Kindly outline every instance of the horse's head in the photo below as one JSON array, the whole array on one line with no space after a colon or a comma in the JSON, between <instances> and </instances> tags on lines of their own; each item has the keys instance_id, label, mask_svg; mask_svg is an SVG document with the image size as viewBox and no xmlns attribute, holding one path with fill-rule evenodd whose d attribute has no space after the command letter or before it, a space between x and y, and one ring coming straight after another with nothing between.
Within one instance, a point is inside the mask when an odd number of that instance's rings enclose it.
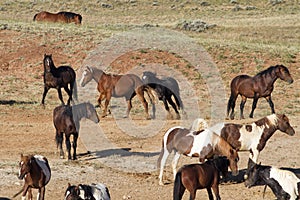
<instances>
[{"instance_id":1,"label":"horse's head","mask_svg":"<svg viewBox=\"0 0 300 200\"><path fill-rule=\"evenodd\" d=\"M230 155L226 157L229 159L229 166L232 172L233 177L234 176L238 175L239 171L238 170L238 166L237 164L239 160L239 156L238 155L237 150L236 150L231 147L229 151Z\"/></svg>"},{"instance_id":2,"label":"horse's head","mask_svg":"<svg viewBox=\"0 0 300 200\"><path fill-rule=\"evenodd\" d=\"M23 156L23 154L21 154L21 158L19 164L19 173L18 177L21 181L25 176L26 174L30 172L32 164L32 161L33 163L35 158L32 155L28 156Z\"/></svg>"},{"instance_id":3,"label":"horse's head","mask_svg":"<svg viewBox=\"0 0 300 200\"><path fill-rule=\"evenodd\" d=\"M94 71L91 67L87 66L86 66L82 74L81 80L80 81L80 85L83 87L89 82L93 79L93 75Z\"/></svg>"},{"instance_id":4,"label":"horse's head","mask_svg":"<svg viewBox=\"0 0 300 200\"><path fill-rule=\"evenodd\" d=\"M144 71L146 72L143 72L142 79L143 83L146 84L152 83L156 83L156 81L154 81L158 78L156 78L156 74L152 72L148 71Z\"/></svg>"},{"instance_id":5,"label":"horse's head","mask_svg":"<svg viewBox=\"0 0 300 200\"><path fill-rule=\"evenodd\" d=\"M68 188L66 189L65 196L64 200L84 200L78 195L80 194L79 187L77 186L71 185L69 182L68 184Z\"/></svg>"},{"instance_id":6,"label":"horse's head","mask_svg":"<svg viewBox=\"0 0 300 200\"><path fill-rule=\"evenodd\" d=\"M230 164L229 159L228 161L227 157L223 156L217 156L217 157L213 159L213 162L215 166L218 170L218 171L222 173L223 177L226 177L228 173L228 168Z\"/></svg>"},{"instance_id":7,"label":"horse's head","mask_svg":"<svg viewBox=\"0 0 300 200\"><path fill-rule=\"evenodd\" d=\"M249 187L255 186L259 179L258 174L259 176L259 171L260 165L259 165L255 163L255 164L252 165L248 170L247 174L247 178L245 179L245 183L244 183L246 187L251 188Z\"/></svg>"},{"instance_id":8,"label":"horse's head","mask_svg":"<svg viewBox=\"0 0 300 200\"><path fill-rule=\"evenodd\" d=\"M96 123L100 123L98 122L100 121L94 106L90 103L86 103L87 116L86 117Z\"/></svg>"},{"instance_id":9,"label":"horse's head","mask_svg":"<svg viewBox=\"0 0 300 200\"><path fill-rule=\"evenodd\" d=\"M290 126L289 120L287 116L283 114L276 114L277 117L278 129L283 132L286 133L291 136L295 134L295 131L291 125Z\"/></svg>"},{"instance_id":10,"label":"horse's head","mask_svg":"<svg viewBox=\"0 0 300 200\"><path fill-rule=\"evenodd\" d=\"M43 63L44 65L44 70L46 71L50 71L51 69L51 68L55 67L54 64L53 60L52 59L52 54L49 55L45 54L44 55Z\"/></svg>"},{"instance_id":11,"label":"horse's head","mask_svg":"<svg viewBox=\"0 0 300 200\"><path fill-rule=\"evenodd\" d=\"M277 70L276 71L277 76L282 80L289 83L289 84L293 83L293 79L288 69L288 68L283 65L276 65Z\"/></svg>"},{"instance_id":12,"label":"horse's head","mask_svg":"<svg viewBox=\"0 0 300 200\"><path fill-rule=\"evenodd\" d=\"M82 16L78 14L77 14L74 16L75 24L81 24L82 18Z\"/></svg>"}]
</instances>

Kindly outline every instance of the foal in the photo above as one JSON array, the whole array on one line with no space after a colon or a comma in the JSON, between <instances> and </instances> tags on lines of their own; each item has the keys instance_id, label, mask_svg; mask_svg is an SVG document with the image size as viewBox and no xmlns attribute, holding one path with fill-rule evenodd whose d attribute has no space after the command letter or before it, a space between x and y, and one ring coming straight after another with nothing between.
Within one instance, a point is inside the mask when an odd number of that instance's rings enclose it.
<instances>
[{"instance_id":1,"label":"foal","mask_svg":"<svg viewBox=\"0 0 300 200\"><path fill-rule=\"evenodd\" d=\"M190 193L189 200L194 200L196 196L197 189L202 189L206 188L209 196L209 200L213 200L213 197L211 189L212 187L217 200L220 200L219 189L218 187L220 179L220 173L221 171L223 176L226 176L228 172L229 160L225 157L218 157L215 159L211 159L202 164L196 164L186 165L180 168L177 173L175 179L173 193L173 200L181 200L186 188Z\"/></svg>"},{"instance_id":2,"label":"foal","mask_svg":"<svg viewBox=\"0 0 300 200\"><path fill-rule=\"evenodd\" d=\"M21 159L19 163L20 168L18 177L21 181L23 179L25 180L24 185L22 190L16 194L15 194L13 198L15 197L22 192L22 200L24 199L25 200L27 191L28 191L28 199L32 200L32 193L31 189L33 188L38 189L38 191L37 200L44 200L45 198L45 187L48 183L49 182L51 177L51 173L50 166L49 166L47 158L39 155L31 156L33 155L27 156L23 156L23 154L21 154Z\"/></svg>"},{"instance_id":3,"label":"foal","mask_svg":"<svg viewBox=\"0 0 300 200\"><path fill-rule=\"evenodd\" d=\"M80 184L76 186L69 183L65 193L65 197L64 200L110 200L110 194L108 189L104 184L100 183L96 184L92 183L91 185Z\"/></svg>"}]
</instances>

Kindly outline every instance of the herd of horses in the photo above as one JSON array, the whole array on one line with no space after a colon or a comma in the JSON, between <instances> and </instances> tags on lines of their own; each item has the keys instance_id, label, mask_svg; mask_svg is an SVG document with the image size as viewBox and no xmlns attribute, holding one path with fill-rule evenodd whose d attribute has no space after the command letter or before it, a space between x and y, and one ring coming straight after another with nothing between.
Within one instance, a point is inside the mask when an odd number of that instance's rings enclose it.
<instances>
[{"instance_id":1,"label":"herd of horses","mask_svg":"<svg viewBox=\"0 0 300 200\"><path fill-rule=\"evenodd\" d=\"M252 77L247 75L236 76L231 82L231 92L227 107L227 118L234 119L234 113L235 103L239 94L242 99L240 106L240 119L244 118L243 110L247 98L253 98L252 110L249 117L253 118L258 99L264 97L270 105L272 114L248 124L242 124L226 122L216 124L210 127L204 119L199 118L194 121L190 129L180 126L172 127L166 131L162 139L162 148L157 163L159 170L159 184L163 185L163 173L165 164L170 153L175 152L172 164L174 177L173 200L180 200L187 189L190 194L189 200L195 199L197 189L207 189L209 199L221 199L219 191L220 176L227 177L229 167L233 176L238 174L239 151L250 151L244 186L249 187L260 185L269 186L278 199L300 199L300 180L295 174L288 170L258 164L259 153L263 150L271 136L278 130L292 136L295 132L286 115L276 113L271 97L275 82L278 78L289 83L294 82L288 68L282 65L272 66ZM132 106L132 100L136 95L144 107L145 119L155 118L155 96L162 101L170 119L171 117L170 104L174 110L176 120L181 118L179 111L185 116L183 102L180 96L179 83L171 77L158 78L155 73L148 71L144 72L141 78L134 74L109 74L98 68L85 66L80 81L80 86L83 87L92 80L96 81L99 94L98 104L102 110L101 117L105 117L110 114L109 104L112 97L124 97L127 103L127 109L125 117L129 117ZM78 101L77 94L76 74L71 66L55 66L51 55L45 55L43 60L44 70L44 90L41 103L44 107L47 93L52 87L57 90L61 104L53 109L53 123L56 130L55 140L60 151L60 157L64 158L63 144L64 136L69 161L77 159L76 150L80 127L80 120L85 117L96 123L100 121L95 107L90 103L80 103L76 104L74 100ZM38 200L45 200L45 187L51 179L51 170L47 158L39 155L31 155L27 156L21 155L19 177L17 178L26 180L23 187L14 197L22 193L22 199L25 199L28 191L28 198L32 199L32 188L38 188ZM111 198L108 188L101 183L87 185L83 184L73 185L69 184L65 192L64 199L69 200L101 199L106 200ZM82 17L78 14L67 12L54 13L42 12L34 16L33 20L81 24ZM199 158L199 163L184 165L177 171L178 161L181 155ZM144 94L148 95L153 108L152 117L149 113L148 104ZM61 88L65 90L68 96L67 104L63 100ZM73 155L71 155L71 145L70 138L73 134Z\"/></svg>"}]
</instances>

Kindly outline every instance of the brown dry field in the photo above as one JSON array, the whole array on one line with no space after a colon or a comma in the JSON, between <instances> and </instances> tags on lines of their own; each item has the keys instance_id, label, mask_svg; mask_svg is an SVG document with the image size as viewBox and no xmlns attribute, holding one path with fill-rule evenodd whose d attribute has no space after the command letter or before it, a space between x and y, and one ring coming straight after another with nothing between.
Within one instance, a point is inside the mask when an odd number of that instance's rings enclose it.
<instances>
[{"instance_id":1,"label":"brown dry field","mask_svg":"<svg viewBox=\"0 0 300 200\"><path fill-rule=\"evenodd\" d=\"M0 57L0 156L0 197L11 197L19 191L23 182L17 179L19 154L41 154L48 158L52 171L52 178L46 189L46 199L63 199L67 183L73 184L99 182L103 183L109 188L112 199L172 199L173 186L170 159L166 167L164 178L166 185L158 186L158 172L156 162L161 145L161 140L166 130L173 126L182 125L188 128L195 116L211 120L212 100L205 79L195 72L194 67L181 57L169 52L153 49L139 50L128 52L114 60L110 65L109 71L116 73L126 73L132 70L132 66L148 66L133 70L139 77L144 69L155 70L160 76L171 75L173 71L180 74L179 82L184 102L189 113L187 119L177 120L166 120L162 102L157 103L158 119L148 121L143 119L143 110L137 100L134 101L130 119L121 119L125 106L124 99L112 100L112 115L101 119L100 124L93 124L86 120L82 120L82 131L78 146L78 161L59 160L54 139L55 130L52 121L52 111L59 103L56 90L51 89L47 95L45 109L40 105L43 89L43 71L42 60L45 53L52 54L56 66L68 64L76 70L78 82L81 75L80 68L90 52L102 44L102 40L120 32L130 30L134 25L149 24L159 24L164 28L171 28L167 15L161 14L154 19L147 15L140 20L133 14L114 16L113 11L119 10L117 3L113 9L100 9L102 13L89 19L89 12L82 8L83 18L82 28L74 25L31 23L32 15L42 8L41 3L31 5L26 1L26 9L19 3L15 5L9 1L1 4ZM222 99L225 110L229 93L229 82L236 74L247 73L252 75L272 65L283 64L289 68L295 82L290 85L280 80L276 82L273 97L276 111L287 115L296 131L295 135L291 137L277 131L261 153L259 160L264 164L300 170L299 141L300 91L300 69L299 65L300 59L299 47L292 53L283 47L283 52L275 53L267 47L254 51L254 47L248 48L239 47L235 40L235 45L219 44L212 39L217 35L226 33L226 25L217 27L214 34L213 29L202 33L183 32L199 41L204 38L203 43L199 42L211 56L220 73L224 86L226 98ZM245 188L240 176L220 185L221 198L239 200L262 199L263 187ZM255 119L234 120L239 123L250 122L270 114L270 110L265 100L261 99L255 112ZM178 14L172 12L172 22L184 16L195 17L195 13L187 14L192 8L192 3L182 8ZM96 103L95 83L91 82L89 87L93 89L88 97L79 93L80 101L89 101ZM283 37L293 40L299 36L299 24L297 21L290 34L283 32ZM245 169L249 152L240 152L239 170ZM230 12L233 5L227 4L216 8L215 12L225 13ZM182 157L178 166L188 163L197 162L197 159ZM198 190L197 199L207 199L206 190ZM244 34L255 40L258 30L253 30ZM276 199L268 187L264 199ZM207 13L203 18L217 23L222 17L217 20ZM95 24L109 21L112 15L111 24L97 28ZM252 100L248 100L245 110L245 117L249 113ZM63 9L76 8L77 4L70 4ZM265 16L266 19L275 18L269 11ZM138 5L129 11L141 12ZM152 68L153 63L164 67ZM187 80L191 89L182 83ZM225 116L218 116L220 121L225 120ZM53 3L54 8L59 9L58 3ZM244 38L243 29L238 30ZM189 99L190 90L195 91ZM85 88L79 88L79 92L84 92ZM235 110L238 111L239 99ZM267 32L266 28L262 28L262 32ZM234 14L229 14L233 21ZM186 192L184 199L189 199ZM119 25L128 23L128 26Z\"/></svg>"}]
</instances>

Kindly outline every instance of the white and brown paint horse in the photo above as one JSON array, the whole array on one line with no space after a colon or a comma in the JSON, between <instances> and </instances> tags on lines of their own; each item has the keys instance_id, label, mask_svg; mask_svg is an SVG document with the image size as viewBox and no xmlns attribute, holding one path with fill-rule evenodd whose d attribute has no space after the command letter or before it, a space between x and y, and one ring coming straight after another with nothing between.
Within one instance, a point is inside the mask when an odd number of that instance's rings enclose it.
<instances>
[{"instance_id":1,"label":"white and brown paint horse","mask_svg":"<svg viewBox=\"0 0 300 200\"><path fill-rule=\"evenodd\" d=\"M69 183L65 193L65 197L64 200L110 200L110 194L108 189L104 184L100 183L95 184L93 183L90 185L81 184L77 185L72 185Z\"/></svg>"},{"instance_id":2,"label":"white and brown paint horse","mask_svg":"<svg viewBox=\"0 0 300 200\"><path fill-rule=\"evenodd\" d=\"M34 155L25 156L21 153L21 158L19 164L20 168L18 177L21 181L23 179L25 180L24 185L21 191L16 194L15 194L13 198L20 194L22 191L22 200L26 200L26 194L28 191L28 200L32 200L32 188L38 189L38 191L37 200L44 200L45 198L45 186L49 183L51 176L51 171L47 158L43 156L39 155Z\"/></svg>"},{"instance_id":3,"label":"white and brown paint horse","mask_svg":"<svg viewBox=\"0 0 300 200\"><path fill-rule=\"evenodd\" d=\"M203 130L199 131L192 131L182 127L178 126L169 129L165 134L163 140L162 144L162 148L157 162L158 168L160 169L159 180L159 184L163 186L163 172L166 161L169 155L172 151L176 151L175 152L174 158L172 163L174 179L176 174L176 167L181 154L191 157L199 157L200 162L203 163L206 159L211 157L214 155L221 155L225 156L229 159L230 163L230 168L233 175L238 175L238 168L237 164L239 157L237 151L221 137L208 129Z\"/></svg>"},{"instance_id":4,"label":"white and brown paint horse","mask_svg":"<svg viewBox=\"0 0 300 200\"><path fill-rule=\"evenodd\" d=\"M259 154L264 148L267 142L274 133L279 130L291 136L295 134L294 128L290 125L289 120L287 116L283 114L273 114L266 117L260 119L250 124L246 124L244 125L240 124L228 123L220 123L208 128L213 131L225 139L231 146L237 150L242 151L250 151L249 157L253 162L257 163Z\"/></svg>"}]
</instances>

